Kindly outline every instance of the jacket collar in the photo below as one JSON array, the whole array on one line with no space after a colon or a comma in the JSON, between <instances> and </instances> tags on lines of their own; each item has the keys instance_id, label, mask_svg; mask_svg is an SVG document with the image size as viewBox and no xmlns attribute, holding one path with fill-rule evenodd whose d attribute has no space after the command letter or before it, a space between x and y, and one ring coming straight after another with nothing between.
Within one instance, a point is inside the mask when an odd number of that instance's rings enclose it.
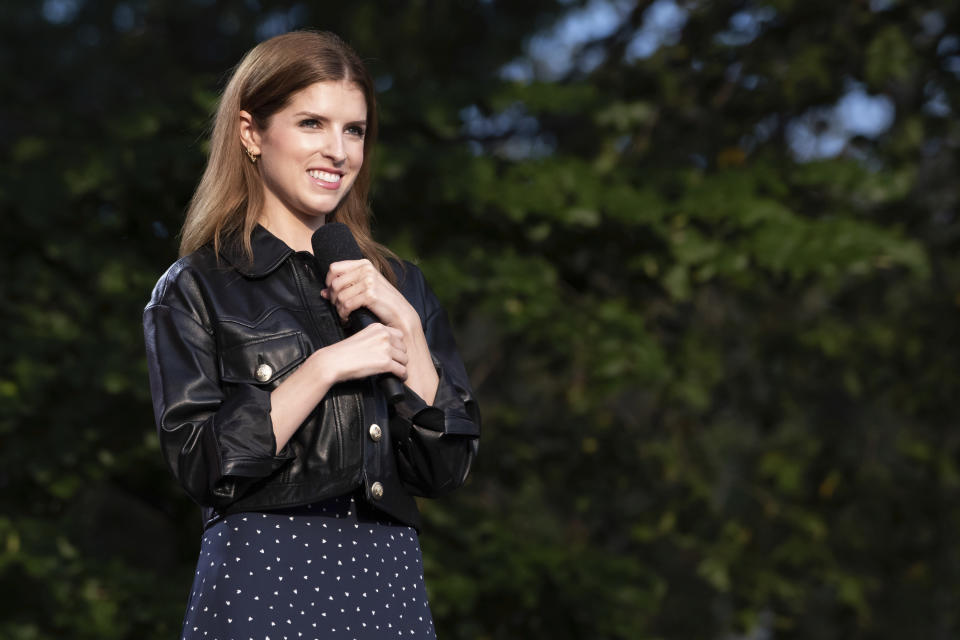
<instances>
[{"instance_id":1,"label":"jacket collar","mask_svg":"<svg viewBox=\"0 0 960 640\"><path fill-rule=\"evenodd\" d=\"M267 275L278 268L294 251L285 243L258 224L254 228L251 234L251 242L253 253L253 261L249 260L243 248L243 244L238 235L228 240L221 245L219 253L226 260L238 271L243 275L249 277L261 277Z\"/></svg>"}]
</instances>

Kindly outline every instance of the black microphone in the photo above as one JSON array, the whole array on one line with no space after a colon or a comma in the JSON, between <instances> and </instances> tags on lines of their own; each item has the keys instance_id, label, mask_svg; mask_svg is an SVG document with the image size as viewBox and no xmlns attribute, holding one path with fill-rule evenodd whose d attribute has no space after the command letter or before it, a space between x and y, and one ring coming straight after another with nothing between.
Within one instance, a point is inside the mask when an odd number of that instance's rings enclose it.
<instances>
[{"instance_id":1,"label":"black microphone","mask_svg":"<svg viewBox=\"0 0 960 640\"><path fill-rule=\"evenodd\" d=\"M325 278L331 264L338 261L363 259L364 257L356 241L348 227L342 223L332 222L323 225L315 231L312 237L312 248L321 272ZM390 403L395 403L403 399L405 394L401 381L394 374L383 374L378 377L380 388ZM380 321L375 314L365 307L350 312L348 328L352 334Z\"/></svg>"}]
</instances>

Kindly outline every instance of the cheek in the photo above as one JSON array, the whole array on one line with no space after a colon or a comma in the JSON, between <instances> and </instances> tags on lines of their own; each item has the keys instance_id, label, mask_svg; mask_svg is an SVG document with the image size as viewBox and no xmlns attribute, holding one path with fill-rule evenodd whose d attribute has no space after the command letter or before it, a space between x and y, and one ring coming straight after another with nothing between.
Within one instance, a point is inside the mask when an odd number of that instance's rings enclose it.
<instances>
[{"instance_id":1,"label":"cheek","mask_svg":"<svg viewBox=\"0 0 960 640\"><path fill-rule=\"evenodd\" d=\"M357 170L362 166L364 158L364 147L362 142L355 143L355 148L351 150L350 155L352 162L355 166Z\"/></svg>"},{"instance_id":2,"label":"cheek","mask_svg":"<svg viewBox=\"0 0 960 640\"><path fill-rule=\"evenodd\" d=\"M309 156L309 150L305 150L301 139L296 136L275 136L271 141L270 153L268 161L264 163L265 178L275 184L288 184L299 179L302 172L301 167L305 157Z\"/></svg>"},{"instance_id":3,"label":"cheek","mask_svg":"<svg viewBox=\"0 0 960 640\"><path fill-rule=\"evenodd\" d=\"M293 132L287 132L277 132L270 140L271 154L276 161L280 162L295 161L302 157L306 149L304 136L300 136Z\"/></svg>"}]
</instances>

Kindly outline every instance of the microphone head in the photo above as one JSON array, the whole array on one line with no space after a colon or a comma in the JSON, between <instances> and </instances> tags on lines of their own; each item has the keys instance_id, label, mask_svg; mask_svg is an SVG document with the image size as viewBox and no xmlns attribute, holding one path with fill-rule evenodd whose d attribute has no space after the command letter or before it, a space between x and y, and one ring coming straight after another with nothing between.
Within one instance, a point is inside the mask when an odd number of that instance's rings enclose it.
<instances>
[{"instance_id":1,"label":"microphone head","mask_svg":"<svg viewBox=\"0 0 960 640\"><path fill-rule=\"evenodd\" d=\"M344 260L356 260L364 257L355 239L347 226L343 223L334 222L324 224L315 231L311 240L314 256L318 263L321 274L325 276L333 262Z\"/></svg>"}]
</instances>

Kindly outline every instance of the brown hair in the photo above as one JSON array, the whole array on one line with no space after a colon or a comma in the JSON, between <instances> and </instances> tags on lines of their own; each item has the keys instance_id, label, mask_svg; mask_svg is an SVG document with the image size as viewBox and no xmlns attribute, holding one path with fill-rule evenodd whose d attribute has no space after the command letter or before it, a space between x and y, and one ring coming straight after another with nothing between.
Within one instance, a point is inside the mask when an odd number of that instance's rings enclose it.
<instances>
[{"instance_id":1,"label":"brown hair","mask_svg":"<svg viewBox=\"0 0 960 640\"><path fill-rule=\"evenodd\" d=\"M265 127L272 115L286 106L293 95L317 82L350 81L364 93L367 111L367 124L364 142L364 160L353 186L334 211L326 217L328 222L342 222L350 228L363 254L395 285L397 280L387 258L397 258L393 252L373 240L370 230L370 212L368 202L370 183L370 159L377 132L376 104L373 82L361 59L342 39L330 32L294 31L266 40L249 51L236 68L221 97L214 120L207 166L191 201L181 233L180 255L186 255L211 242L217 252L223 242L240 241L248 257L252 258L251 234L260 216L264 202L263 187L258 166L249 162L238 133L239 111L247 110L259 126Z\"/></svg>"}]
</instances>

